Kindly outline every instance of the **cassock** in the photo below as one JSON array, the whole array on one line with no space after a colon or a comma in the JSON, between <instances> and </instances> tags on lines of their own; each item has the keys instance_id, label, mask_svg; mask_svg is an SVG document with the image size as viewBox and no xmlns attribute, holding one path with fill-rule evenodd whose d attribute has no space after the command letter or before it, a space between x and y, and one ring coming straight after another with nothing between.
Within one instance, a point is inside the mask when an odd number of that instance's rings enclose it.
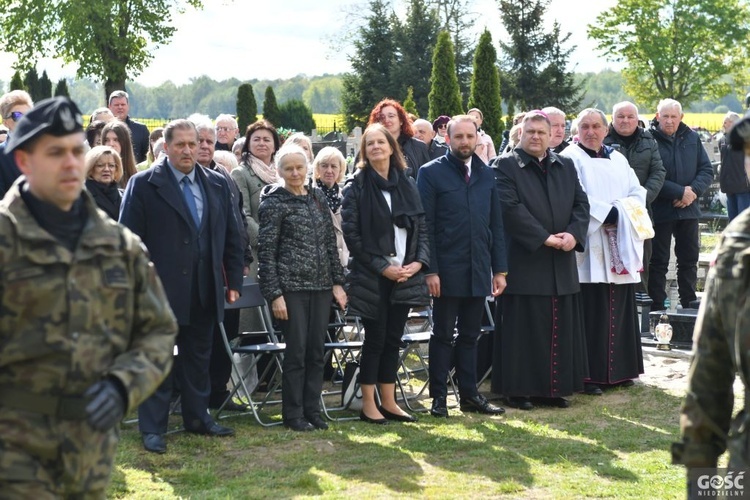
<instances>
[{"instance_id":1,"label":"cassock","mask_svg":"<svg viewBox=\"0 0 750 500\"><path fill-rule=\"evenodd\" d=\"M492 377L492 391L510 397L562 397L582 390L587 373L586 351L579 295L580 291L575 253L583 250L589 219L589 202L579 182L573 162L548 150L547 155L541 162L519 147L499 159L494 168L502 205L508 260L507 287L502 297L503 305L502 326L495 340ZM543 245L549 235L568 231L577 240L575 250L567 252Z\"/></svg>"},{"instance_id":2,"label":"cassock","mask_svg":"<svg viewBox=\"0 0 750 500\"><path fill-rule=\"evenodd\" d=\"M636 259L642 258L643 240L633 222L627 216L625 207L637 207L645 214L646 191L622 154L606 146L598 153L574 144L565 149L561 155L572 159L590 203L590 214L585 251L576 256L584 313L590 382L601 385L612 385L638 377L644 371L635 297L636 284L640 282L641 265ZM617 225L605 223L614 206L618 207Z\"/></svg>"}]
</instances>

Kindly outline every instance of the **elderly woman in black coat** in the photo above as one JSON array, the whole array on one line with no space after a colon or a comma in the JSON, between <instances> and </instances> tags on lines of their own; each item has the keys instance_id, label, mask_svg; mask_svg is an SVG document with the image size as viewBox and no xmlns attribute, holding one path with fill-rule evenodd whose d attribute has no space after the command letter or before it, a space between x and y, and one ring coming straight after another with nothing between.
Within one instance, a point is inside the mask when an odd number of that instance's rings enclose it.
<instances>
[{"instance_id":1,"label":"elderly woman in black coat","mask_svg":"<svg viewBox=\"0 0 750 500\"><path fill-rule=\"evenodd\" d=\"M347 283L350 306L349 313L361 316L365 331L359 379L362 388L363 404L360 419L368 423L385 424L390 420L413 422L416 418L400 409L395 400L395 385L398 367L398 355L405 324L411 305L428 305L429 301L423 273L429 262L429 247L423 207L415 183L405 172L406 164L397 142L383 125L373 123L365 131L361 140L359 170L345 189L342 210L344 235L350 254L349 273ZM382 406L377 406L375 399L375 383L379 383Z\"/></svg>"},{"instance_id":2,"label":"elderly woman in black coat","mask_svg":"<svg viewBox=\"0 0 750 500\"><path fill-rule=\"evenodd\" d=\"M116 150L108 146L95 146L86 154L85 163L87 173L86 188L93 196L96 204L99 208L105 211L110 218L118 221L122 197L118 183L123 174L122 160Z\"/></svg>"}]
</instances>

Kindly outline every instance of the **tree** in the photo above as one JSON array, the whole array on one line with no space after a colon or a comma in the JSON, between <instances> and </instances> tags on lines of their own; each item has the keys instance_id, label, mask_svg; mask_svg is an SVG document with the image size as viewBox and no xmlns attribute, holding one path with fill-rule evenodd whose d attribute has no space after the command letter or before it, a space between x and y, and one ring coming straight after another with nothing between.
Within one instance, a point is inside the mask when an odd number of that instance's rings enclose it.
<instances>
[{"instance_id":1,"label":"tree","mask_svg":"<svg viewBox=\"0 0 750 500\"><path fill-rule=\"evenodd\" d=\"M467 34L472 32L478 16L471 9L472 0L431 0L430 4L437 9L441 25L440 29L446 30L450 33L454 48L456 72L462 99L469 95L473 58L474 42Z\"/></svg>"},{"instance_id":2,"label":"tree","mask_svg":"<svg viewBox=\"0 0 750 500\"><path fill-rule=\"evenodd\" d=\"M391 76L396 66L396 50L389 12L389 3L385 0L370 0L368 13L363 20L363 26L356 31L356 37L353 42L354 52L348 57L352 67L352 72L344 75L341 98L342 109L345 119L345 126L350 130L357 126L364 126L373 107L385 97L397 97L398 93Z\"/></svg>"},{"instance_id":3,"label":"tree","mask_svg":"<svg viewBox=\"0 0 750 500\"><path fill-rule=\"evenodd\" d=\"M64 96L68 97L70 96L68 88L66 79L62 78L56 84L54 92L54 96Z\"/></svg>"},{"instance_id":4,"label":"tree","mask_svg":"<svg viewBox=\"0 0 750 500\"><path fill-rule=\"evenodd\" d=\"M20 72L16 70L13 75L9 84L9 91L18 90L27 90Z\"/></svg>"},{"instance_id":5,"label":"tree","mask_svg":"<svg viewBox=\"0 0 750 500\"><path fill-rule=\"evenodd\" d=\"M280 126L282 122L281 112L277 103L273 88L268 86L265 92L265 97L263 103L263 118L271 123L275 126Z\"/></svg>"},{"instance_id":6,"label":"tree","mask_svg":"<svg viewBox=\"0 0 750 500\"><path fill-rule=\"evenodd\" d=\"M428 110L428 96L430 89L430 80L432 69L432 54L440 27L440 21L435 7L429 7L426 0L409 0L405 22L395 20L393 29L399 58L393 69L392 79L398 87L396 95L401 96L406 95L408 87L412 89L415 106L413 113L418 116Z\"/></svg>"},{"instance_id":7,"label":"tree","mask_svg":"<svg viewBox=\"0 0 750 500\"><path fill-rule=\"evenodd\" d=\"M572 72L566 72L568 60L575 46L565 49L561 47L568 42L571 34L561 35L559 24L555 22L552 30L546 29L542 19L550 0L499 0L502 22L509 35L509 43L500 43L502 51L501 65L503 70L501 84L506 102L513 101L523 110L537 109L547 106L555 106L567 112L576 111L580 106L582 95L582 86L576 83Z\"/></svg>"},{"instance_id":8,"label":"tree","mask_svg":"<svg viewBox=\"0 0 750 500\"><path fill-rule=\"evenodd\" d=\"M413 87L409 86L407 90L406 98L404 100L402 105L407 113L413 114L417 116L420 116L417 110L416 104L414 100L414 96Z\"/></svg>"},{"instance_id":9,"label":"tree","mask_svg":"<svg viewBox=\"0 0 750 500\"><path fill-rule=\"evenodd\" d=\"M279 109L280 117L280 122L284 127L304 132L309 135L316 125L311 111L302 100L296 99L292 99L281 105Z\"/></svg>"},{"instance_id":10,"label":"tree","mask_svg":"<svg viewBox=\"0 0 750 500\"><path fill-rule=\"evenodd\" d=\"M484 118L482 128L492 137L499 137L503 130L499 74L497 66L497 54L492 42L491 34L486 29L480 37L475 53L471 86L471 92L468 102L468 108L478 108L482 111Z\"/></svg>"},{"instance_id":11,"label":"tree","mask_svg":"<svg viewBox=\"0 0 750 500\"><path fill-rule=\"evenodd\" d=\"M750 9L744 0L620 0L615 7L597 16L596 23L588 26L588 36L597 41L599 49L612 61L623 61L628 65L623 71L626 91L644 104L654 105L662 98L675 98L685 107L705 96L720 98L731 91L744 92L747 83L748 38L750 34Z\"/></svg>"},{"instance_id":12,"label":"tree","mask_svg":"<svg viewBox=\"0 0 750 500\"><path fill-rule=\"evenodd\" d=\"M461 98L458 81L455 70L455 61L453 45L448 31L443 31L439 34L433 57L432 83L429 95L429 120L431 121L442 115L452 116L463 113Z\"/></svg>"},{"instance_id":13,"label":"tree","mask_svg":"<svg viewBox=\"0 0 750 500\"><path fill-rule=\"evenodd\" d=\"M39 80L38 84L38 88L40 99L44 99L52 97L52 83L47 74L46 70L44 70L42 75Z\"/></svg>"},{"instance_id":14,"label":"tree","mask_svg":"<svg viewBox=\"0 0 750 500\"><path fill-rule=\"evenodd\" d=\"M39 89L39 79L38 74L36 68L31 67L27 72L24 78L24 83L26 88L32 99L32 101L36 102L42 99Z\"/></svg>"},{"instance_id":15,"label":"tree","mask_svg":"<svg viewBox=\"0 0 750 500\"><path fill-rule=\"evenodd\" d=\"M252 123L256 121L258 112L256 99L254 93L253 86L249 83L243 83L237 88L236 112L239 130L244 134L247 127Z\"/></svg>"},{"instance_id":16,"label":"tree","mask_svg":"<svg viewBox=\"0 0 750 500\"><path fill-rule=\"evenodd\" d=\"M79 78L90 77L104 82L105 99L112 91L125 89L125 80L136 76L150 63L155 48L169 41L174 31L173 22L174 12L182 13L187 5L202 9L201 0L100 0L93 2L86 0L28 0L21 2L14 0L0 0L0 36L4 42L4 47L18 56L17 67L27 69L34 66L40 57L60 58L66 63L75 62L78 66L77 74Z\"/></svg>"}]
</instances>

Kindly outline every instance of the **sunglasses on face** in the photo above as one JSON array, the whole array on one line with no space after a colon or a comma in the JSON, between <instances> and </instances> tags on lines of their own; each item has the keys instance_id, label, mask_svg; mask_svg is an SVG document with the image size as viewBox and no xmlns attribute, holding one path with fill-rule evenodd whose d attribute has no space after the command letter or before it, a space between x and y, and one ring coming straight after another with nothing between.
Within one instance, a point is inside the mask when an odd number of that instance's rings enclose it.
<instances>
[{"instance_id":1,"label":"sunglasses on face","mask_svg":"<svg viewBox=\"0 0 750 500\"><path fill-rule=\"evenodd\" d=\"M11 119L14 121L18 121L24 114L24 113L19 111L15 111L8 114L10 115L5 116L5 119Z\"/></svg>"}]
</instances>

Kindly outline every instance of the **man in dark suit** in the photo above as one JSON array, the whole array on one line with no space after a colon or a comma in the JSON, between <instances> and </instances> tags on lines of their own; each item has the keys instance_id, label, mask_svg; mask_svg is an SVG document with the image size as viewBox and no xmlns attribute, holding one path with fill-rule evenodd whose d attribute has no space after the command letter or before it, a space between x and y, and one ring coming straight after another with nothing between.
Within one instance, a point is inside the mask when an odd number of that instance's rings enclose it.
<instances>
[{"instance_id":1,"label":"man in dark suit","mask_svg":"<svg viewBox=\"0 0 750 500\"><path fill-rule=\"evenodd\" d=\"M157 161L153 167L131 178L123 198L120 221L140 236L147 247L161 279L180 327L176 342L178 354L172 374L139 409L139 424L144 446L148 451L164 453L167 449L162 435L166 432L173 377L177 379L180 389L184 427L189 432L217 436L232 435L234 430L216 424L207 411L210 386L208 371L214 327L223 317L224 296L223 289L227 287L227 301L231 303L237 299L242 282L242 249L239 231L226 179L215 172L198 167L196 163L198 136L195 126L186 119L169 122L164 131L166 156Z\"/></svg>"},{"instance_id":2,"label":"man in dark suit","mask_svg":"<svg viewBox=\"0 0 750 500\"><path fill-rule=\"evenodd\" d=\"M118 90L111 93L108 100L108 106L116 118L127 124L128 128L130 129L133 149L136 163L140 163L146 160L149 147L149 139L150 133L146 125L132 120L129 116L129 97L126 91Z\"/></svg>"},{"instance_id":3,"label":"man in dark suit","mask_svg":"<svg viewBox=\"0 0 750 500\"><path fill-rule=\"evenodd\" d=\"M448 123L446 140L450 149L447 155L423 165L419 171L417 183L425 211L430 243L430 267L426 279L430 293L433 297L433 332L429 347L430 391L433 398L431 413L437 417L447 417L447 380L453 354L458 380L461 410L492 414L504 414L504 409L491 404L477 391L476 358L485 298L489 295L499 296L506 286L507 268L500 201L492 172L475 153L478 137L477 126L471 117L459 114ZM458 330L454 348L454 331Z\"/></svg>"}]
</instances>

